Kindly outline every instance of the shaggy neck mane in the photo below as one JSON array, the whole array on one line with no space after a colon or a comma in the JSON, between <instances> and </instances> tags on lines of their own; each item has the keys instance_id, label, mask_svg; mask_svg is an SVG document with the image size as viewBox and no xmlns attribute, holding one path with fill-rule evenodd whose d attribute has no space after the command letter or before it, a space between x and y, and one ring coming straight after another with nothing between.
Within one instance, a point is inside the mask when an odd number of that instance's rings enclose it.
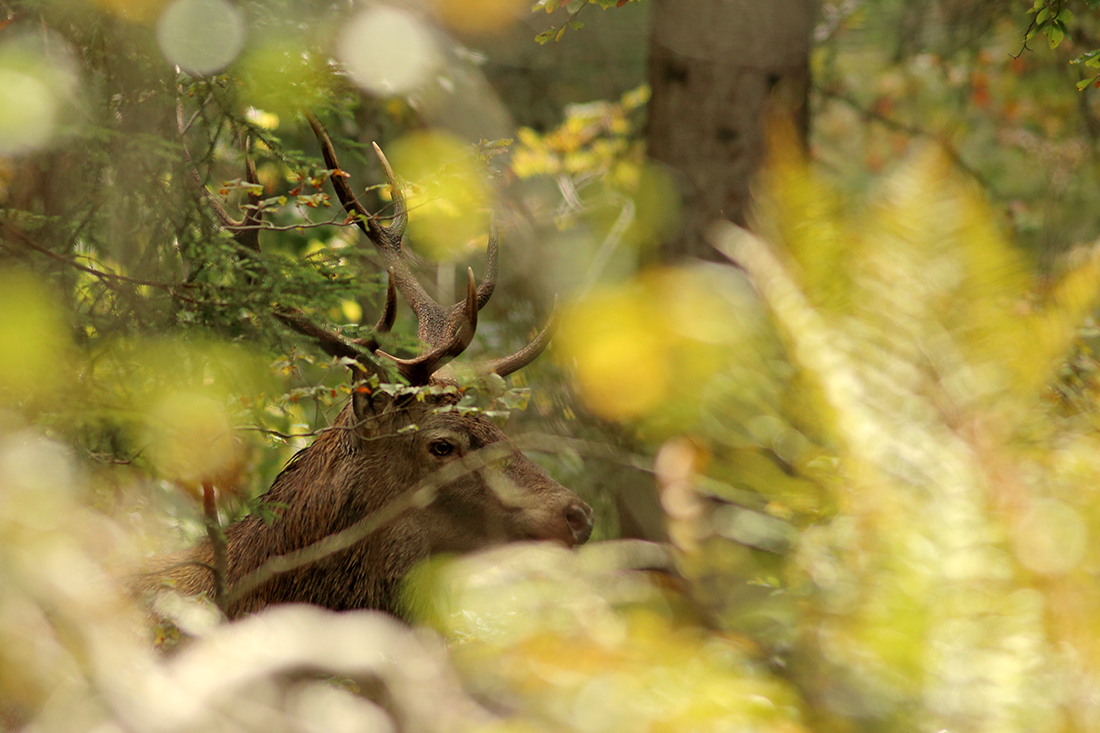
<instances>
[{"instance_id":1,"label":"shaggy neck mane","mask_svg":"<svg viewBox=\"0 0 1100 733\"><path fill-rule=\"evenodd\" d=\"M263 546L266 555L287 553L317 541L348 526L363 514L377 508L361 506L362 491L356 491L357 483L370 480L369 471L358 471L349 476L349 468L361 464L352 458L361 448L353 426L354 419L349 405L343 410L334 424L319 435L313 443L293 456L261 500L269 511L253 514L228 529L229 541L256 533L265 535L269 543ZM267 557L255 558L257 566ZM243 564L252 564L241 557Z\"/></svg>"}]
</instances>

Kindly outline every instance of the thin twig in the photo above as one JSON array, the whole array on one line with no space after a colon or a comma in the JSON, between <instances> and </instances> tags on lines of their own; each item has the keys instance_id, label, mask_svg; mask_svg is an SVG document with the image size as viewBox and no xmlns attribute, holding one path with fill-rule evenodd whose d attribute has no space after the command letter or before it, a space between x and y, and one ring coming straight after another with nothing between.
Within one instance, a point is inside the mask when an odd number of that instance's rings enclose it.
<instances>
[{"instance_id":1,"label":"thin twig","mask_svg":"<svg viewBox=\"0 0 1100 733\"><path fill-rule=\"evenodd\" d=\"M332 219L325 221L286 225L272 225L268 224L252 225L241 225L233 228L240 231L254 229L262 231L285 231L302 230L327 226L350 226L350 223L345 224L344 220L337 217L332 218Z\"/></svg>"},{"instance_id":2,"label":"thin twig","mask_svg":"<svg viewBox=\"0 0 1100 733\"><path fill-rule=\"evenodd\" d=\"M227 599L228 607L232 606L275 576L301 568L350 547L375 532L387 526L407 511L430 504L439 489L466 474L484 467L513 453L516 447L503 443L495 443L468 455L444 467L421 481L416 488L364 517L347 528L301 549L269 559L234 585Z\"/></svg>"},{"instance_id":3,"label":"thin twig","mask_svg":"<svg viewBox=\"0 0 1100 733\"><path fill-rule=\"evenodd\" d=\"M0 221L0 226L9 235L17 239L24 245L38 252L95 277L105 284L111 287L106 281L123 282L134 285L151 287L167 291L171 295L185 301L199 305L200 301L181 294L179 290L188 286L145 280L99 270L79 263L72 259L51 250L36 243L21 232L5 223Z\"/></svg>"},{"instance_id":4,"label":"thin twig","mask_svg":"<svg viewBox=\"0 0 1100 733\"><path fill-rule=\"evenodd\" d=\"M974 168L966 162L958 151L942 137L922 128L887 116L871 108L866 107L857 100L841 92L828 90L821 90L822 97L842 102L861 114L865 119L877 122L891 129L908 134L913 137L920 137L934 140L948 156L957 167L976 181L980 186L988 191L995 191L991 184Z\"/></svg>"},{"instance_id":5,"label":"thin twig","mask_svg":"<svg viewBox=\"0 0 1100 733\"><path fill-rule=\"evenodd\" d=\"M618 248L627 230L634 220L635 216L635 207L633 199L622 196L623 204L619 215L601 244L578 292L577 298L582 299L587 296L599 280L612 256Z\"/></svg>"},{"instance_id":6,"label":"thin twig","mask_svg":"<svg viewBox=\"0 0 1100 733\"><path fill-rule=\"evenodd\" d=\"M214 96L212 93L206 95L204 99L190 119L186 123L181 125L178 119L177 124L179 128L179 132L181 137L187 133L193 125L204 113L207 105Z\"/></svg>"}]
</instances>

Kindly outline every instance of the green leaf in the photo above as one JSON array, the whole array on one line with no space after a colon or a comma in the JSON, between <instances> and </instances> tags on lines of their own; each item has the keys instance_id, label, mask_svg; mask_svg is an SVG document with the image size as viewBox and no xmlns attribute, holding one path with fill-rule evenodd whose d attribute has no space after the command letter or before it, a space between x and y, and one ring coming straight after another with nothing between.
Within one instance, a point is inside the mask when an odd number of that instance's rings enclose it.
<instances>
[{"instance_id":1,"label":"green leaf","mask_svg":"<svg viewBox=\"0 0 1100 733\"><path fill-rule=\"evenodd\" d=\"M525 388L517 388L505 392L501 397L501 401L507 409L526 410L529 403L530 395L530 390Z\"/></svg>"},{"instance_id":2,"label":"green leaf","mask_svg":"<svg viewBox=\"0 0 1100 733\"><path fill-rule=\"evenodd\" d=\"M535 39L538 44L543 45L550 41L555 35L558 32L556 28L552 28L536 35Z\"/></svg>"},{"instance_id":3,"label":"green leaf","mask_svg":"<svg viewBox=\"0 0 1100 733\"><path fill-rule=\"evenodd\" d=\"M1065 32L1063 28L1054 25L1048 32L1048 37L1049 47L1052 49L1056 48L1061 43L1065 36Z\"/></svg>"},{"instance_id":4,"label":"green leaf","mask_svg":"<svg viewBox=\"0 0 1100 733\"><path fill-rule=\"evenodd\" d=\"M1084 64L1093 67L1100 67L1100 50L1093 50L1081 54L1070 62L1072 64Z\"/></svg>"}]
</instances>

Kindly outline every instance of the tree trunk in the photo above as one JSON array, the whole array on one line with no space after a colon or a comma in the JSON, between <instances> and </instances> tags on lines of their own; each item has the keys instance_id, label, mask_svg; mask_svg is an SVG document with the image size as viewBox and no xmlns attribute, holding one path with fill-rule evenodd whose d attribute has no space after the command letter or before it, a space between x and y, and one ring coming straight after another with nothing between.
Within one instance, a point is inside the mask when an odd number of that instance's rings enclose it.
<instances>
[{"instance_id":1,"label":"tree trunk","mask_svg":"<svg viewBox=\"0 0 1100 733\"><path fill-rule=\"evenodd\" d=\"M722 259L705 240L706 229L716 220L726 219L745 226L750 204L750 186L767 153L767 123L779 115L792 119L804 145L809 127L808 93L810 84L809 56L817 6L816 0L654 0L648 71L652 95L648 110L647 144L649 157L672 168L684 199L683 219L676 238L661 242L660 261L670 264L687 258ZM664 541L664 514L654 487L617 494L622 536Z\"/></svg>"},{"instance_id":2,"label":"tree trunk","mask_svg":"<svg viewBox=\"0 0 1100 733\"><path fill-rule=\"evenodd\" d=\"M750 185L766 154L766 128L769 118L788 116L805 143L809 122L807 99L810 82L809 59L817 2L809 0L654 0L649 62L650 100L647 139L649 157L671 167L678 179L684 199L684 216L678 238L662 243L661 261L674 262L686 257L718 258L703 238L707 228L714 220L726 219L745 226L750 202Z\"/></svg>"}]
</instances>

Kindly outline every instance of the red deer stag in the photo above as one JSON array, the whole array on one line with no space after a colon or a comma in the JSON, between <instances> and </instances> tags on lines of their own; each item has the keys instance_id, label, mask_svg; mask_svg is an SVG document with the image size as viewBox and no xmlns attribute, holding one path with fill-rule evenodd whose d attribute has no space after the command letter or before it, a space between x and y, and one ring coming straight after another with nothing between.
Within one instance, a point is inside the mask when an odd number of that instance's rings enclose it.
<instances>
[{"instance_id":1,"label":"red deer stag","mask_svg":"<svg viewBox=\"0 0 1100 733\"><path fill-rule=\"evenodd\" d=\"M225 611L233 618L274 604L301 601L337 610L367 608L403 615L398 592L400 581L415 563L437 552L463 552L514 540L555 540L572 547L590 538L592 509L515 448L501 430L484 416L437 409L457 402L455 394L394 395L361 382L333 425L291 460L262 499L278 518L269 522L254 513L226 529L225 579L229 590ZM331 141L319 121L306 114L320 145L339 199L378 252L391 275L387 303L375 332L389 331L394 317L396 288L414 311L426 350L415 358L401 359L381 351L375 337L353 340L312 323L300 312L280 311L280 321L318 342L328 354L351 359L358 376L384 375L375 359L390 359L403 379L413 386L446 385L448 376L441 368L466 348L474 335L478 313L494 291L497 247L495 232L490 238L484 282L476 288L471 270L466 300L446 308L430 298L411 273L401 246L408 213L401 189L381 151L374 146L390 184L395 212L389 227L382 225L356 198L340 169ZM452 470L426 506L413 502L399 516L347 547L301 567L272 574L254 588L233 587L272 559L307 548L400 501L446 466ZM169 579L180 594L215 596L214 547L208 540L182 556L165 558L139 582L139 590L153 592ZM549 342L549 326L531 344L513 355L481 365L483 371L505 376L532 362ZM218 205L214 212L242 245L254 232L256 221L233 222ZM469 461L476 450L494 450L494 461Z\"/></svg>"}]
</instances>

